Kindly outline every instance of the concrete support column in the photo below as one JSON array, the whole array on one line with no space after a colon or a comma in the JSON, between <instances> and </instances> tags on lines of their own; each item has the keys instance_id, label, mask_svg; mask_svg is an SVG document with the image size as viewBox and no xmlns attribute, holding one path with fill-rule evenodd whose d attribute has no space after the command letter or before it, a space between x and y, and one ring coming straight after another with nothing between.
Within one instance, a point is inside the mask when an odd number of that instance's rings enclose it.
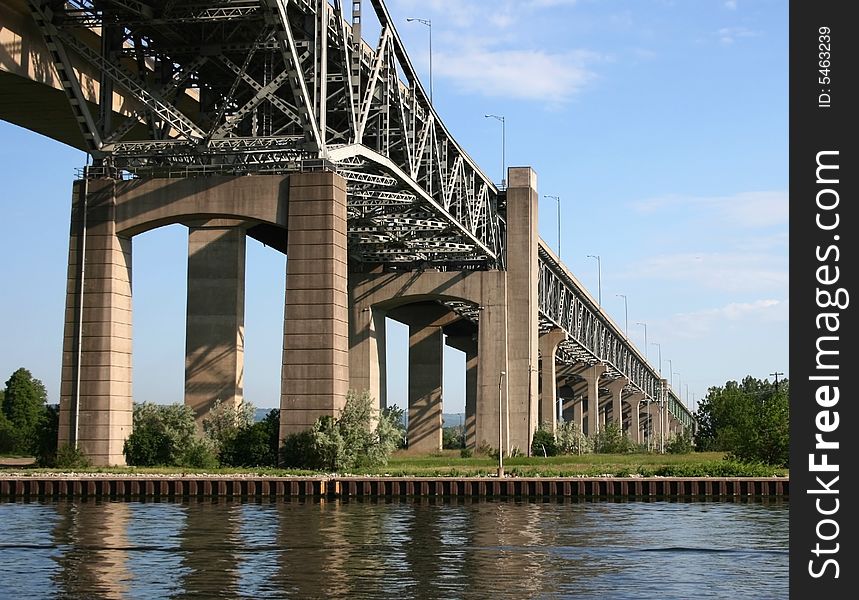
<instances>
[{"instance_id":1,"label":"concrete support column","mask_svg":"<svg viewBox=\"0 0 859 600\"><path fill-rule=\"evenodd\" d=\"M584 400L580 397L574 404L573 407L573 420L576 424L578 428L579 433L584 433L583 419L584 409L583 404Z\"/></svg>"},{"instance_id":2,"label":"concrete support column","mask_svg":"<svg viewBox=\"0 0 859 600\"><path fill-rule=\"evenodd\" d=\"M659 450L661 431L660 425L661 413L659 401L653 401L649 403L648 409L650 420L651 432L651 436L653 444L653 449L657 451Z\"/></svg>"},{"instance_id":3,"label":"concrete support column","mask_svg":"<svg viewBox=\"0 0 859 600\"><path fill-rule=\"evenodd\" d=\"M587 368L579 374L585 379L587 386L587 404L588 420L587 435L591 437L597 434L599 430L599 379L604 374L607 369L605 365L601 364L595 364Z\"/></svg>"},{"instance_id":4,"label":"concrete support column","mask_svg":"<svg viewBox=\"0 0 859 600\"><path fill-rule=\"evenodd\" d=\"M132 246L130 238L117 235L114 180L75 181L73 192L62 367L58 445L76 445L97 466L124 465L123 445L132 428L132 294L131 286Z\"/></svg>"},{"instance_id":5,"label":"concrete support column","mask_svg":"<svg viewBox=\"0 0 859 600\"><path fill-rule=\"evenodd\" d=\"M640 416L640 405L645 396L640 392L634 392L628 396L627 401L630 406L630 417L629 434L632 441L637 444L643 443L641 431Z\"/></svg>"},{"instance_id":6,"label":"concrete support column","mask_svg":"<svg viewBox=\"0 0 859 600\"><path fill-rule=\"evenodd\" d=\"M349 383L348 340L346 214L346 182L339 175L329 172L293 174L289 181L286 299L284 329L280 437L307 429L321 416L336 416L343 407Z\"/></svg>"},{"instance_id":7,"label":"concrete support column","mask_svg":"<svg viewBox=\"0 0 859 600\"><path fill-rule=\"evenodd\" d=\"M386 388L386 312L350 297L349 346L349 388L358 391L367 390L378 404L379 408L387 407Z\"/></svg>"},{"instance_id":8,"label":"concrete support column","mask_svg":"<svg viewBox=\"0 0 859 600\"><path fill-rule=\"evenodd\" d=\"M194 410L197 425L202 431L202 422L218 399L227 406L237 407L243 400L244 317L246 238L245 231L236 221L211 220L204 223L189 225L189 235L185 371L185 404Z\"/></svg>"},{"instance_id":9,"label":"concrete support column","mask_svg":"<svg viewBox=\"0 0 859 600\"><path fill-rule=\"evenodd\" d=\"M506 440L507 432L506 410L509 381L501 372L509 373L507 350L506 273L501 272L494 293L488 294L479 314L476 425L476 434L477 446L488 445L493 448L499 448L499 434L504 441L500 444L506 450L508 445Z\"/></svg>"},{"instance_id":10,"label":"concrete support column","mask_svg":"<svg viewBox=\"0 0 859 600\"><path fill-rule=\"evenodd\" d=\"M539 345L541 370L540 375L540 397L538 421L538 425L548 427L551 431L555 431L557 424L557 395L558 389L555 356L559 344L566 339L566 335L561 329L554 329L539 336Z\"/></svg>"},{"instance_id":11,"label":"concrete support column","mask_svg":"<svg viewBox=\"0 0 859 600\"><path fill-rule=\"evenodd\" d=\"M463 352L465 356L466 369L465 376L465 414L464 431L466 448L474 448L476 444L476 413L478 378L478 350L477 341L471 336L447 336L448 345Z\"/></svg>"},{"instance_id":12,"label":"concrete support column","mask_svg":"<svg viewBox=\"0 0 859 600\"><path fill-rule=\"evenodd\" d=\"M522 451L530 454L531 438L538 425L538 334L538 231L537 227L538 201L536 172L526 166L508 169L507 208L507 269L508 291L507 301L510 413L510 447L517 447Z\"/></svg>"},{"instance_id":13,"label":"concrete support column","mask_svg":"<svg viewBox=\"0 0 859 600\"><path fill-rule=\"evenodd\" d=\"M612 409L612 420L619 428L622 433L624 430L622 396L624 387L629 384L629 378L621 377L612 381L606 386L609 391Z\"/></svg>"},{"instance_id":14,"label":"concrete support column","mask_svg":"<svg viewBox=\"0 0 859 600\"><path fill-rule=\"evenodd\" d=\"M442 415L443 357L444 337L442 327L410 325L409 329L408 410L408 433L409 449L419 452L436 452L442 449Z\"/></svg>"}]
</instances>

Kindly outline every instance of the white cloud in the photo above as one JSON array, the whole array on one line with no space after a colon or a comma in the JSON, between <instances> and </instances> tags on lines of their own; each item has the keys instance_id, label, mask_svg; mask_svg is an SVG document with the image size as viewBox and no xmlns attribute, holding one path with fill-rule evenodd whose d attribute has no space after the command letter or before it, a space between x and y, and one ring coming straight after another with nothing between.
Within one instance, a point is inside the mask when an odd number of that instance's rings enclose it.
<instances>
[{"instance_id":1,"label":"white cloud","mask_svg":"<svg viewBox=\"0 0 859 600\"><path fill-rule=\"evenodd\" d=\"M775 254L739 252L719 252L713 253L664 255L648 258L630 264L624 278L681 283L687 287L697 287L727 293L742 293L766 291L787 291L789 280L786 256Z\"/></svg>"},{"instance_id":2,"label":"white cloud","mask_svg":"<svg viewBox=\"0 0 859 600\"><path fill-rule=\"evenodd\" d=\"M585 51L562 53L551 53L536 49L497 49L477 44L469 43L454 52L438 54L436 60L436 74L454 80L459 88L468 93L494 97L516 98L540 101L552 104L563 103L582 90L597 77L587 66L601 59L597 54Z\"/></svg>"},{"instance_id":3,"label":"white cloud","mask_svg":"<svg viewBox=\"0 0 859 600\"><path fill-rule=\"evenodd\" d=\"M667 327L666 331L671 331L677 338L696 339L708 337L714 331L728 328L745 327L751 323L770 322L788 322L789 300L770 299L757 300L750 302L733 302L723 306L685 313L678 313L669 318L661 327Z\"/></svg>"},{"instance_id":4,"label":"white cloud","mask_svg":"<svg viewBox=\"0 0 859 600\"><path fill-rule=\"evenodd\" d=\"M716 33L721 43L728 45L733 44L737 39L753 37L760 35L760 32L748 29L744 27L727 27L719 29Z\"/></svg>"},{"instance_id":5,"label":"white cloud","mask_svg":"<svg viewBox=\"0 0 859 600\"><path fill-rule=\"evenodd\" d=\"M724 4L725 7L730 10L736 10L738 6L738 0L726 0Z\"/></svg>"},{"instance_id":6,"label":"white cloud","mask_svg":"<svg viewBox=\"0 0 859 600\"><path fill-rule=\"evenodd\" d=\"M789 205L787 190L770 190L764 191L740 192L732 195L722 196L690 196L673 194L632 203L633 209L644 215L669 210L675 215L680 211L690 214L697 211L707 219L718 218L732 226L746 228L759 228L787 224L789 215Z\"/></svg>"}]
</instances>

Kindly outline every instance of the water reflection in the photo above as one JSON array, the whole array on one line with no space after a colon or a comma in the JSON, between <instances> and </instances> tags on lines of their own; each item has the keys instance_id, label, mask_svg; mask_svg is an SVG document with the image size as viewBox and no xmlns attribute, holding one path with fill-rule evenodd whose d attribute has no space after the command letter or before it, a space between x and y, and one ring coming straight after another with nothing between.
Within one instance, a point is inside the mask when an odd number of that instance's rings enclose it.
<instances>
[{"instance_id":1,"label":"water reflection","mask_svg":"<svg viewBox=\"0 0 859 600\"><path fill-rule=\"evenodd\" d=\"M453 501L386 502L218 501L127 503L100 502L0 503L0 580L8 597L106 598L189 598L193 597L308 598L384 597L407 598L561 597L592 598L784 597L787 589L787 503L551 502L537 503Z\"/></svg>"}]
</instances>

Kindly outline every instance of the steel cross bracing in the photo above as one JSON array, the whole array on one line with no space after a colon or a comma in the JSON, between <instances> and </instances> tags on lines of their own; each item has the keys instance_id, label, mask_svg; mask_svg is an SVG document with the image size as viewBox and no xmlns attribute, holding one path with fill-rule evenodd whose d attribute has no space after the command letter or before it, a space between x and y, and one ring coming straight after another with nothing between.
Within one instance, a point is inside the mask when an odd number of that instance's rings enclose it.
<instances>
[{"instance_id":1,"label":"steel cross bracing","mask_svg":"<svg viewBox=\"0 0 859 600\"><path fill-rule=\"evenodd\" d=\"M342 0L69 0L27 0L32 14L41 30L88 149L96 161L92 173L111 172L140 177L171 177L201 174L280 174L315 168L339 171L347 180L350 260L396 266L429 265L443 269L504 268L504 197L453 138L433 110L382 0L370 0L381 34L373 46L361 40L362 0L351 1L346 15ZM84 82L80 62L97 77Z\"/></svg>"},{"instance_id":2,"label":"steel cross bracing","mask_svg":"<svg viewBox=\"0 0 859 600\"><path fill-rule=\"evenodd\" d=\"M663 389L660 376L638 352L634 346L605 315L597 306L593 300L547 249L541 240L539 251L539 274L538 287L540 326L543 332L559 327L567 336L559 346L556 358L565 364L603 364L607 366L606 376L613 378L625 377L629 380L628 391L640 391L650 400L666 400L669 412L687 427L691 426L694 420L690 412L670 389Z\"/></svg>"}]
</instances>

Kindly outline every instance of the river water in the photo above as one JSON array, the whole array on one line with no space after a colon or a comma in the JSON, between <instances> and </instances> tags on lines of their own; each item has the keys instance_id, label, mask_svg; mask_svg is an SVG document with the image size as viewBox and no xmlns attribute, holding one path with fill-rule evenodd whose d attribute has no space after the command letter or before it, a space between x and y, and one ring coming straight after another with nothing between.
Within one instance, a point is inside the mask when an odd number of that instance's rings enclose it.
<instances>
[{"instance_id":1,"label":"river water","mask_svg":"<svg viewBox=\"0 0 859 600\"><path fill-rule=\"evenodd\" d=\"M788 585L788 502L649 502L325 501L200 501L182 502L0 502L0 598L340 598L648 598L787 598Z\"/></svg>"}]
</instances>

